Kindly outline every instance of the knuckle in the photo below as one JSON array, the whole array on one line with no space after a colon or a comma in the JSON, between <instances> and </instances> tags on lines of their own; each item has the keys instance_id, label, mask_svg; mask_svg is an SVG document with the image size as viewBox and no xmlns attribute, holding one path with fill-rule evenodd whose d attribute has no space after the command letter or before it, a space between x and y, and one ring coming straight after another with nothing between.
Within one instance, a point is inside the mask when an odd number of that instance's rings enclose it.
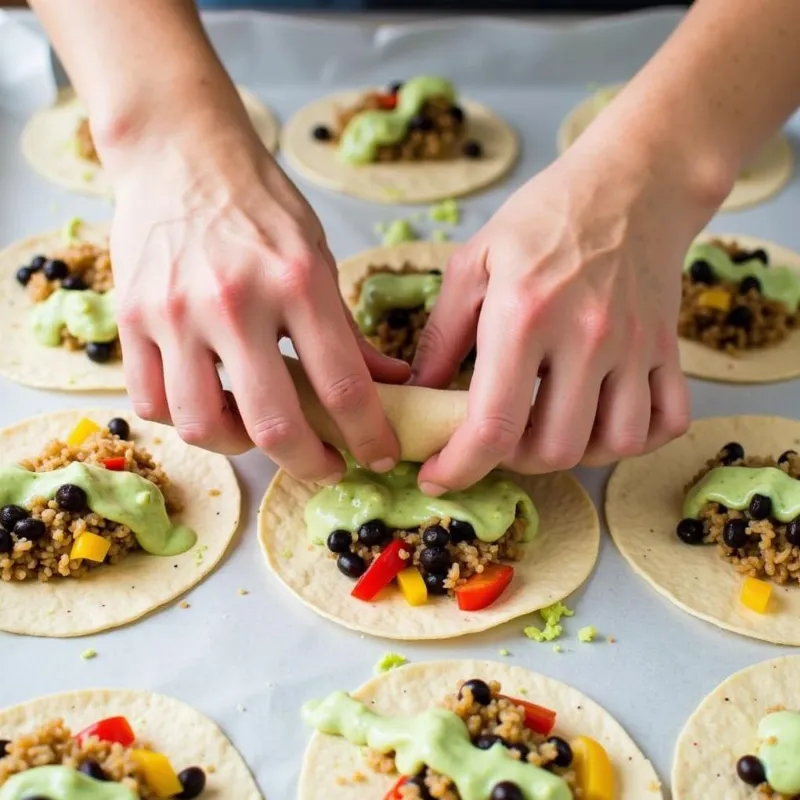
<instances>
[{"instance_id":1,"label":"knuckle","mask_svg":"<svg viewBox=\"0 0 800 800\"><path fill-rule=\"evenodd\" d=\"M647 431L644 429L637 428L628 430L622 431L612 440L611 449L616 456L626 458L641 455L645 450L647 439Z\"/></svg>"},{"instance_id":2,"label":"knuckle","mask_svg":"<svg viewBox=\"0 0 800 800\"><path fill-rule=\"evenodd\" d=\"M308 297L311 293L316 271L316 260L309 251L302 254L286 260L277 270L277 277L281 290L287 297L296 299Z\"/></svg>"},{"instance_id":3,"label":"knuckle","mask_svg":"<svg viewBox=\"0 0 800 800\"><path fill-rule=\"evenodd\" d=\"M117 322L120 329L127 330L137 330L142 327L143 319L142 307L137 304L127 301L120 304L116 311Z\"/></svg>"},{"instance_id":4,"label":"knuckle","mask_svg":"<svg viewBox=\"0 0 800 800\"><path fill-rule=\"evenodd\" d=\"M164 318L170 322L175 323L181 322L185 318L187 310L187 299L184 293L175 289L169 289L163 301L162 311Z\"/></svg>"},{"instance_id":5,"label":"knuckle","mask_svg":"<svg viewBox=\"0 0 800 800\"><path fill-rule=\"evenodd\" d=\"M561 471L570 469L576 466L580 461L583 455L583 448L575 445L568 441L560 439L550 439L542 443L539 456L543 464L552 471Z\"/></svg>"},{"instance_id":6,"label":"knuckle","mask_svg":"<svg viewBox=\"0 0 800 800\"><path fill-rule=\"evenodd\" d=\"M323 394L322 401L326 408L335 413L350 413L362 410L366 406L368 388L366 379L362 376L357 374L348 374L338 378L327 386Z\"/></svg>"},{"instance_id":7,"label":"knuckle","mask_svg":"<svg viewBox=\"0 0 800 800\"><path fill-rule=\"evenodd\" d=\"M199 420L183 420L179 421L175 421L175 427L181 439L189 445L200 446L206 445L212 441L214 437L214 426L205 421Z\"/></svg>"},{"instance_id":8,"label":"knuckle","mask_svg":"<svg viewBox=\"0 0 800 800\"><path fill-rule=\"evenodd\" d=\"M249 290L245 280L234 274L221 277L215 285L210 304L215 312L219 313L224 319L234 319L239 317L247 299Z\"/></svg>"},{"instance_id":9,"label":"knuckle","mask_svg":"<svg viewBox=\"0 0 800 800\"><path fill-rule=\"evenodd\" d=\"M168 415L165 408L159 404L151 401L134 399L132 402L132 407L135 415L141 419L147 421L158 422L168 419Z\"/></svg>"},{"instance_id":10,"label":"knuckle","mask_svg":"<svg viewBox=\"0 0 800 800\"><path fill-rule=\"evenodd\" d=\"M592 347L596 348L608 341L612 331L612 322L609 310L601 306L591 306L582 310L579 320L579 324L586 342Z\"/></svg>"},{"instance_id":11,"label":"knuckle","mask_svg":"<svg viewBox=\"0 0 800 800\"><path fill-rule=\"evenodd\" d=\"M521 433L513 419L501 413L496 413L483 418L476 424L475 435L480 445L493 454L504 455L511 451L516 446Z\"/></svg>"},{"instance_id":12,"label":"knuckle","mask_svg":"<svg viewBox=\"0 0 800 800\"><path fill-rule=\"evenodd\" d=\"M665 416L664 424L667 434L672 438L677 438L685 434L689 429L691 422L691 411L687 408L679 408L668 412Z\"/></svg>"},{"instance_id":13,"label":"knuckle","mask_svg":"<svg viewBox=\"0 0 800 800\"><path fill-rule=\"evenodd\" d=\"M286 417L275 415L262 418L254 423L251 434L254 444L260 449L267 452L284 449L296 440L299 432L296 424Z\"/></svg>"}]
</instances>

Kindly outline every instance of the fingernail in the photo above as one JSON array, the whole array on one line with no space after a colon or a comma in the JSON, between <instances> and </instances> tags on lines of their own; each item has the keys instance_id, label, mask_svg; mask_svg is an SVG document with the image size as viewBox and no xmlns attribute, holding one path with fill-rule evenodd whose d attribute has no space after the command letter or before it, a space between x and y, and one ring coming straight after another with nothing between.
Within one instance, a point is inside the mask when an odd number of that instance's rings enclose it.
<instances>
[{"instance_id":1,"label":"fingernail","mask_svg":"<svg viewBox=\"0 0 800 800\"><path fill-rule=\"evenodd\" d=\"M369 468L372 471L378 473L384 473L389 471L395 467L396 463L391 457L386 457L370 463Z\"/></svg>"},{"instance_id":2,"label":"fingernail","mask_svg":"<svg viewBox=\"0 0 800 800\"><path fill-rule=\"evenodd\" d=\"M338 471L333 473L332 473L324 478L316 481L317 484L325 486L329 486L334 485L340 482L344 477L344 472Z\"/></svg>"},{"instance_id":3,"label":"fingernail","mask_svg":"<svg viewBox=\"0 0 800 800\"><path fill-rule=\"evenodd\" d=\"M425 481L425 482L420 483L420 488L424 494L431 496L437 497L443 494L448 490L436 484L429 482Z\"/></svg>"}]
</instances>

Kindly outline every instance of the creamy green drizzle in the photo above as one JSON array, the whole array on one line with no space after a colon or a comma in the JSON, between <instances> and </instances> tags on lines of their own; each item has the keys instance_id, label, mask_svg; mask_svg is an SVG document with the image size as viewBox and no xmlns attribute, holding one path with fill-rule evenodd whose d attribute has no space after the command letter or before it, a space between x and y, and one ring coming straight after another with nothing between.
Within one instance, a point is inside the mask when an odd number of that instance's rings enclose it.
<instances>
[{"instance_id":1,"label":"creamy green drizzle","mask_svg":"<svg viewBox=\"0 0 800 800\"><path fill-rule=\"evenodd\" d=\"M26 770L11 777L0 789L0 800L24 800L35 797L48 798L48 800L139 800L139 795L121 783L95 780L67 766L43 766Z\"/></svg>"},{"instance_id":2,"label":"creamy green drizzle","mask_svg":"<svg viewBox=\"0 0 800 800\"><path fill-rule=\"evenodd\" d=\"M449 493L435 498L422 494L417 484L419 465L403 462L388 473L377 474L350 463L345 478L335 485L322 488L306 505L305 520L310 538L314 543L322 544L331 532L338 529L355 531L364 523L373 519L380 519L393 529L413 529L432 518L450 518L468 522L472 525L478 538L485 542L494 542L501 538L516 519L518 508L524 523L523 541L530 541L538 530L538 514L529 496L512 481L492 473L467 490Z\"/></svg>"},{"instance_id":3,"label":"creamy green drizzle","mask_svg":"<svg viewBox=\"0 0 800 800\"><path fill-rule=\"evenodd\" d=\"M410 120L419 113L424 105L431 97L442 96L452 102L455 98L455 90L451 82L439 77L431 76L418 76L405 82L398 93L396 108L389 110L368 110L355 115L348 124L342 134L339 145L340 156L345 161L356 164L368 163L374 161L379 147L395 144L405 138Z\"/></svg>"},{"instance_id":4,"label":"creamy green drizzle","mask_svg":"<svg viewBox=\"0 0 800 800\"><path fill-rule=\"evenodd\" d=\"M375 714L344 692L334 692L322 701L311 701L304 706L302 712L305 722L325 734L342 736L356 746L367 746L383 753L394 751L398 770L405 775L414 775L425 765L450 778L455 783L462 800L486 800L497 783L510 780L519 787L526 800L571 800L572 794L565 781L557 775L511 757L504 746L498 743L488 750L480 750L472 744L465 724L457 714L435 706L414 717L384 717Z\"/></svg>"},{"instance_id":5,"label":"creamy green drizzle","mask_svg":"<svg viewBox=\"0 0 800 800\"><path fill-rule=\"evenodd\" d=\"M761 293L768 299L783 303L792 312L800 306L800 274L785 266L766 266L756 258L740 264L734 263L725 250L709 243L697 243L692 246L687 254L684 265L684 272L688 272L695 260L706 260L717 278L729 282L738 283L746 277L756 277L761 285Z\"/></svg>"},{"instance_id":6,"label":"creamy green drizzle","mask_svg":"<svg viewBox=\"0 0 800 800\"><path fill-rule=\"evenodd\" d=\"M32 472L13 465L0 468L0 506L13 505L27 506L35 497L53 498L61 485L72 484L86 491L89 508L100 516L130 528L145 551L154 555L175 555L189 550L196 542L196 534L186 526L171 524L166 510L164 498L156 485L132 472L111 470L78 462L74 462L66 467L47 472Z\"/></svg>"},{"instance_id":7,"label":"creamy green drizzle","mask_svg":"<svg viewBox=\"0 0 800 800\"><path fill-rule=\"evenodd\" d=\"M800 480L794 479L781 470L773 467L753 468L748 467L722 466L712 470L690 489L684 502L684 517L698 518L703 506L710 501L721 503L730 508L740 510L748 508L754 495L759 494L770 498L772 502L771 516L782 522L790 522L800 515Z\"/></svg>"},{"instance_id":8,"label":"creamy green drizzle","mask_svg":"<svg viewBox=\"0 0 800 800\"><path fill-rule=\"evenodd\" d=\"M84 342L109 342L117 339L118 331L115 315L114 289L101 294L91 290L74 290L58 289L44 301L33 306L30 317L30 325L37 342L48 347L60 346L62 329L66 327L67 331L74 337Z\"/></svg>"},{"instance_id":9,"label":"creamy green drizzle","mask_svg":"<svg viewBox=\"0 0 800 800\"><path fill-rule=\"evenodd\" d=\"M783 794L794 795L800 791L800 712L780 711L766 715L760 722L758 728L759 745L758 755L764 766L767 779L772 789Z\"/></svg>"},{"instance_id":10,"label":"creamy green drizzle","mask_svg":"<svg viewBox=\"0 0 800 800\"><path fill-rule=\"evenodd\" d=\"M412 309L422 307L428 312L432 309L441 290L442 276L438 274L424 273L402 273L382 272L371 275L363 281L358 303L354 313L356 321L362 332L369 334L374 332L383 313L392 309Z\"/></svg>"}]
</instances>

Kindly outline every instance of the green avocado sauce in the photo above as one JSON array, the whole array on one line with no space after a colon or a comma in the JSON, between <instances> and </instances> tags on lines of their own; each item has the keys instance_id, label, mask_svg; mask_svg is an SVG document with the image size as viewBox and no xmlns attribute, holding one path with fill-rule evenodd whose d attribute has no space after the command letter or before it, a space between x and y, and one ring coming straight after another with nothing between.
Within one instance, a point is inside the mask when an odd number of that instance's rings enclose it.
<instances>
[{"instance_id":1,"label":"green avocado sauce","mask_svg":"<svg viewBox=\"0 0 800 800\"><path fill-rule=\"evenodd\" d=\"M725 250L709 243L695 243L688 252L684 264L684 272L688 272L693 262L699 260L707 261L718 279L729 282L738 283L746 277L756 277L761 285L761 293L768 299L782 303L791 311L796 310L800 304L800 274L785 266L767 266L757 259L753 259L740 264L734 263Z\"/></svg>"},{"instance_id":2,"label":"green avocado sauce","mask_svg":"<svg viewBox=\"0 0 800 800\"><path fill-rule=\"evenodd\" d=\"M139 795L121 783L95 780L67 766L44 766L33 768L12 776L0 789L0 800L25 800L36 797L51 800L139 800Z\"/></svg>"},{"instance_id":3,"label":"green avocado sauce","mask_svg":"<svg viewBox=\"0 0 800 800\"><path fill-rule=\"evenodd\" d=\"M27 506L35 497L53 498L59 487L65 484L76 485L85 491L90 509L104 518L129 527L135 535L140 546L148 553L165 556L180 554L190 549L196 542L196 534L186 526L172 524L166 510L164 498L156 485L132 472L111 470L78 462L74 462L66 467L47 472L31 472L15 465L0 468L0 506L13 505Z\"/></svg>"},{"instance_id":4,"label":"green avocado sauce","mask_svg":"<svg viewBox=\"0 0 800 800\"><path fill-rule=\"evenodd\" d=\"M392 309L404 309L408 310L423 307L427 312L432 309L441 290L442 276L438 274L424 273L386 273L374 273L363 281L358 303L354 313L356 321L361 331L367 334L374 333L382 315Z\"/></svg>"},{"instance_id":5,"label":"green avocado sauce","mask_svg":"<svg viewBox=\"0 0 800 800\"><path fill-rule=\"evenodd\" d=\"M117 339L118 331L115 315L114 289L101 294L88 289L83 291L58 289L43 302L35 304L31 311L30 323L34 336L39 343L48 347L55 347L61 345L61 332L64 327L74 337L84 342L109 342Z\"/></svg>"},{"instance_id":6,"label":"green avocado sauce","mask_svg":"<svg viewBox=\"0 0 800 800\"><path fill-rule=\"evenodd\" d=\"M323 544L331 532L339 529L355 531L368 520L380 519L393 529L413 529L432 518L450 518L471 523L479 540L492 543L501 538L516 519L518 508L525 523L523 541L530 541L538 530L538 513L529 496L512 481L495 474L490 474L467 490L447 493L440 497L429 497L421 492L417 484L419 465L402 462L389 472L379 475L350 462L345 479L335 485L322 488L306 504L305 519L310 539L317 544Z\"/></svg>"},{"instance_id":7,"label":"green avocado sauce","mask_svg":"<svg viewBox=\"0 0 800 800\"><path fill-rule=\"evenodd\" d=\"M688 518L698 518L702 508L708 501L719 502L732 509L743 510L748 508L754 495L759 494L770 498L772 502L771 516L782 522L790 522L800 515L800 480L794 479L781 470L774 467L755 468L731 466L724 466L713 469L688 491L684 504L684 516Z\"/></svg>"},{"instance_id":8,"label":"green avocado sauce","mask_svg":"<svg viewBox=\"0 0 800 800\"><path fill-rule=\"evenodd\" d=\"M487 800L497 782L511 781L519 787L526 800L571 800L572 794L564 780L555 774L512 758L502 744L495 744L490 750L480 750L472 744L466 725L457 715L437 706L413 717L385 717L377 715L345 692L334 692L322 701L311 701L303 707L302 714L305 722L325 734L342 736L356 746L367 746L383 753L394 751L397 767L401 774L414 775L425 765L450 778L455 783L462 800Z\"/></svg>"},{"instance_id":9,"label":"green avocado sauce","mask_svg":"<svg viewBox=\"0 0 800 800\"><path fill-rule=\"evenodd\" d=\"M793 796L800 791L800 712L780 711L766 715L760 722L758 728L759 745L758 755L764 766L767 780L774 791Z\"/></svg>"},{"instance_id":10,"label":"green avocado sauce","mask_svg":"<svg viewBox=\"0 0 800 800\"><path fill-rule=\"evenodd\" d=\"M453 102L455 98L455 90L451 82L439 77L431 76L418 76L405 82L398 93L396 108L389 110L368 110L355 115L348 124L342 134L339 145L341 158L347 162L355 164L374 162L379 147L395 144L403 139L407 133L409 121L420 112L425 103L432 97L442 96Z\"/></svg>"}]
</instances>

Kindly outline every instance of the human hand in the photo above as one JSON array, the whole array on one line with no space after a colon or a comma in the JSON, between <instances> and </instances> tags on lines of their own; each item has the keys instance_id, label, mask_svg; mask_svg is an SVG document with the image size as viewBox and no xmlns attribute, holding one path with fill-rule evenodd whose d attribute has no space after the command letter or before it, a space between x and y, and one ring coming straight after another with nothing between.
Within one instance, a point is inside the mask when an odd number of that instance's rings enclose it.
<instances>
[{"instance_id":1,"label":"human hand","mask_svg":"<svg viewBox=\"0 0 800 800\"><path fill-rule=\"evenodd\" d=\"M115 184L116 207L111 240L126 381L135 412L145 419L172 423L185 441L224 453L237 453L255 445L298 478L328 483L340 479L345 467L339 454L319 441L302 414L294 387L278 351L279 338L289 335L320 400L339 427L354 457L380 472L391 467L399 456L398 444L386 420L371 378L398 383L408 378L408 366L381 356L359 336L341 299L335 275L336 267L317 217L257 139L232 92L229 107L208 107L164 113L156 124L137 133L135 143L119 147L101 143L101 157ZM216 362L223 363L233 391L223 393Z\"/></svg>"},{"instance_id":2,"label":"human hand","mask_svg":"<svg viewBox=\"0 0 800 800\"><path fill-rule=\"evenodd\" d=\"M455 254L446 270L441 294L420 340L412 373L415 384L444 387L451 381L465 355L477 341L477 359L470 389L468 418L443 450L423 465L419 485L430 494L469 486L500 464L521 473L541 473L570 468L578 464L597 465L650 451L686 431L691 416L686 382L680 368L676 332L680 298L680 269L688 244L712 213L716 199L696 202L678 181L680 170L667 163L662 173L654 163L638 164L631 154L577 146L514 194L483 229ZM532 408L537 376L542 380Z\"/></svg>"}]
</instances>

